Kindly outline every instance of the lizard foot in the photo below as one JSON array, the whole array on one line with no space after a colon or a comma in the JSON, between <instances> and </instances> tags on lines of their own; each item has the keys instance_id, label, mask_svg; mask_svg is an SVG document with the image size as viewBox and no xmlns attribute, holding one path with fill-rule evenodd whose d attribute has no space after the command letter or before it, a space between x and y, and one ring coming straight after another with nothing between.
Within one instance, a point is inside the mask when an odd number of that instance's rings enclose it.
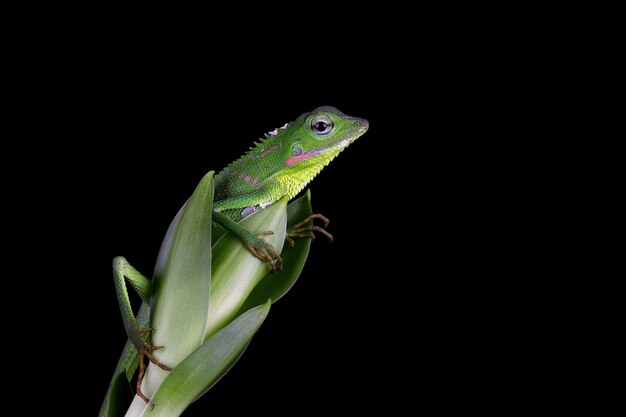
<instances>
[{"instance_id":1,"label":"lizard foot","mask_svg":"<svg viewBox=\"0 0 626 417\"><path fill-rule=\"evenodd\" d=\"M168 367L160 362L153 356L152 352L160 349L164 346L157 346L151 345L144 341L142 343L142 347L139 351L139 371L136 388L136 394L141 398L147 403L150 400L142 393L141 386L146 368L144 358L148 357L148 360L157 366L166 371L171 371L173 368ZM142 330L139 334L140 337L143 337L147 334L153 329L147 328Z\"/></svg>"},{"instance_id":2,"label":"lizard foot","mask_svg":"<svg viewBox=\"0 0 626 417\"><path fill-rule=\"evenodd\" d=\"M270 272L274 273L275 272L282 269L283 263L279 253L269 244L259 237L254 241L245 243L251 253L256 257L262 261L270 264L271 268ZM273 235L273 232L269 231L260 234L260 236L266 236Z\"/></svg>"},{"instance_id":3,"label":"lizard foot","mask_svg":"<svg viewBox=\"0 0 626 417\"><path fill-rule=\"evenodd\" d=\"M330 243L334 239L332 235L324 229L329 225L330 221L326 217L320 214L312 214L297 224L288 229L285 238L291 245L293 248L294 244L293 237L303 237L315 239L315 236L314 232L319 232L328 238ZM317 219L322 220L324 224L323 228L312 224L312 220ZM310 221L312 225L307 225Z\"/></svg>"}]
</instances>

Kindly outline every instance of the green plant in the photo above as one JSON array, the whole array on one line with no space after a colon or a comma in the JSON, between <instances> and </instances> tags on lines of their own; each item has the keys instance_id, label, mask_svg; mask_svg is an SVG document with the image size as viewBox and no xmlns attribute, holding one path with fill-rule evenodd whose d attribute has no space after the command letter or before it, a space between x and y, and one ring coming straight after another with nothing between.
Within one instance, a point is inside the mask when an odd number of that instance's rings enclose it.
<instances>
[{"instance_id":1,"label":"green plant","mask_svg":"<svg viewBox=\"0 0 626 417\"><path fill-rule=\"evenodd\" d=\"M125 372L116 372L100 412L100 417L137 416L179 416L188 405L208 390L235 364L269 313L271 304L283 296L296 281L305 263L311 243L309 239L298 239L293 247L288 245L283 248L286 226L298 223L312 214L310 192L288 205L286 197L240 222L246 229L259 234L268 231L275 233L265 239L280 251L284 262L284 269L274 274L268 274L269 266L252 255L240 240L227 234L211 245L211 215L213 207L213 172L209 172L201 181L191 197L170 225L162 244L155 268L151 306L152 344L165 346L154 352L155 358L174 369L168 373L150 363L141 390L152 400L147 404L137 396L130 402L130 382L136 368L136 363ZM147 315L147 306L142 306L139 315Z\"/></svg>"}]
</instances>

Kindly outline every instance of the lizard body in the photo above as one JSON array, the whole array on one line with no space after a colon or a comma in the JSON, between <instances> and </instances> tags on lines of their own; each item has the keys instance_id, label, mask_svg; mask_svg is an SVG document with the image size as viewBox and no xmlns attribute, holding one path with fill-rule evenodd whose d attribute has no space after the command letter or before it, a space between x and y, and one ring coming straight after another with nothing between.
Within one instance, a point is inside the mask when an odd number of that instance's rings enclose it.
<instances>
[{"instance_id":1,"label":"lizard body","mask_svg":"<svg viewBox=\"0 0 626 417\"><path fill-rule=\"evenodd\" d=\"M240 220L286 196L290 199L294 197L327 165L343 150L364 133L369 127L367 120L345 115L335 108L326 106L302 115L294 121L269 133L248 152L222 170L215 178L215 186L212 239L213 243L228 230L237 236L255 256L268 263L275 269L275 263L282 267L280 255L260 237L253 234L238 224ZM151 292L151 282L136 270L122 256L114 259L113 265L116 290L124 324L129 338L99 415L104 416L109 405L110 394L114 384L123 373L130 382L139 363L140 376L137 386L137 394L147 400L140 391L144 355L163 369L170 370L164 365L159 363L151 354L158 347L150 345L143 340L146 330L141 330L149 325L147 306ZM144 303L137 319L133 313L126 288L128 282L140 295ZM318 227L308 226L309 233L303 233L303 228L296 230L292 236L312 236L313 229L328 234ZM322 215L312 215L316 217L327 221Z\"/></svg>"},{"instance_id":2,"label":"lizard body","mask_svg":"<svg viewBox=\"0 0 626 417\"><path fill-rule=\"evenodd\" d=\"M367 130L369 125L366 120L348 116L331 107L320 107L312 112L303 114L296 120L269 133L248 152L220 172L215 178L215 211L222 212L234 221L239 221L247 215L276 201L287 195L289 199L294 197L327 165L344 149Z\"/></svg>"}]
</instances>

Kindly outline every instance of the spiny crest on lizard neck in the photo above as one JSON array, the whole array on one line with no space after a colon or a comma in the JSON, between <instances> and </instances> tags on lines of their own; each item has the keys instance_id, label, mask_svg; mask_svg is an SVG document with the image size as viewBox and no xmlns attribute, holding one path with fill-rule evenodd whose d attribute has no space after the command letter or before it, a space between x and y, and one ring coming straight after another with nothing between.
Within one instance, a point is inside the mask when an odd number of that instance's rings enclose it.
<instances>
[{"instance_id":1,"label":"spiny crest on lizard neck","mask_svg":"<svg viewBox=\"0 0 626 417\"><path fill-rule=\"evenodd\" d=\"M243 160L254 160L262 158L277 150L280 146L282 137L289 125L289 123L285 123L282 127L274 129L274 130L264 134L264 138L260 138L254 142L254 146L249 147L249 151L245 152L244 155L237 160L227 166L227 168L223 171L227 171L234 167L240 166Z\"/></svg>"},{"instance_id":2,"label":"spiny crest on lizard neck","mask_svg":"<svg viewBox=\"0 0 626 417\"><path fill-rule=\"evenodd\" d=\"M264 134L264 138L259 139L260 142L254 142L255 146L248 148L250 149L244 156L250 155L255 156L260 156L267 152L268 152L268 148L272 148L275 144L280 144L281 139L288 127L290 123L285 123L282 127L274 129L274 130Z\"/></svg>"}]
</instances>

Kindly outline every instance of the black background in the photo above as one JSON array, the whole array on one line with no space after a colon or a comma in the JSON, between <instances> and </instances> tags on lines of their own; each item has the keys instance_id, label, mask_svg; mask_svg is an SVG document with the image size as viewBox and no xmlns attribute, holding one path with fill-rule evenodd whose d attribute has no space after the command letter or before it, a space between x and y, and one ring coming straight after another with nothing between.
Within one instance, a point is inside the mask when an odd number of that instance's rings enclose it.
<instances>
[{"instance_id":1,"label":"black background","mask_svg":"<svg viewBox=\"0 0 626 417\"><path fill-rule=\"evenodd\" d=\"M593 163L606 157L583 155L598 138L597 123L587 112L606 100L585 97L587 91L613 91L584 67L600 65L580 49L598 43L561 28L563 11L551 15L542 9L508 11L444 5L442 11L358 7L343 16L334 7L314 7L292 19L257 17L255 25L219 27L213 13L199 15L200 24L185 18L159 19L111 8L114 18L99 26L96 21L105 11L64 20L48 16L11 34L5 67L3 153L4 241L3 286L5 368L15 390L27 396L26 406L40 406L48 413L96 415L125 339L112 280L111 259L119 254L150 276L161 240L170 221L205 172L217 170L241 155L258 137L309 110L326 104L370 120L370 131L336 159L311 185L314 210L328 215L336 242L315 241L303 275L288 295L277 303L239 363L207 394L187 410L186 416L269 411L289 415L311 412L380 410L389 415L432 409L446 411L534 409L537 399L576 404L589 393L561 401L556 389L601 379L580 377L580 358L606 357L600 335L580 333L580 326L595 327L616 313L593 317L593 302L606 305L606 286L593 293L589 282L615 273L598 274L597 268L616 258L613 246L598 262L587 253L606 239L582 235L580 221L590 221L589 229L615 230L598 224L606 215ZM597 344L604 354L588 355L585 343ZM602 213L594 217L585 204L597 206ZM589 197L580 186L596 190Z\"/></svg>"},{"instance_id":2,"label":"black background","mask_svg":"<svg viewBox=\"0 0 626 417\"><path fill-rule=\"evenodd\" d=\"M41 286L43 297L55 302L46 311L51 317L60 312L68 326L44 325L41 334L67 355L68 372L90 382L72 386L77 398L84 401L87 412L97 412L125 339L109 266L113 257L121 254L143 273L150 276L162 238L172 218L206 172L219 169L240 156L261 135L323 104L369 120L371 129L327 167L310 185L314 210L330 217L334 243L319 239L313 243L307 265L295 287L276 305L240 361L211 391L189 408L185 416L204 415L234 407L243 413L271 409L283 414L298 413L298 407L320 412L332 407L358 411L376 405L392 411L411 402L415 395L432 404L479 401L482 397L468 391L478 379L498 380L503 370L492 361L511 341L500 336L515 318L493 315L515 298L510 287L493 278L508 251L497 246L502 229L486 226L508 202L504 197L493 200L494 180L481 152L491 146L496 124L484 125L484 108L496 112L493 101L500 92L486 93L445 66L434 63L420 72L400 61L385 72L345 68L267 77L250 70L237 73L237 68L210 68L189 63L172 71L111 65L95 59L47 81L37 105L50 110L40 123L51 139L36 148L40 159L30 197L45 201L46 216L39 216L37 203L32 209L39 246L47 249L41 261L64 285L52 279Z\"/></svg>"}]
</instances>

